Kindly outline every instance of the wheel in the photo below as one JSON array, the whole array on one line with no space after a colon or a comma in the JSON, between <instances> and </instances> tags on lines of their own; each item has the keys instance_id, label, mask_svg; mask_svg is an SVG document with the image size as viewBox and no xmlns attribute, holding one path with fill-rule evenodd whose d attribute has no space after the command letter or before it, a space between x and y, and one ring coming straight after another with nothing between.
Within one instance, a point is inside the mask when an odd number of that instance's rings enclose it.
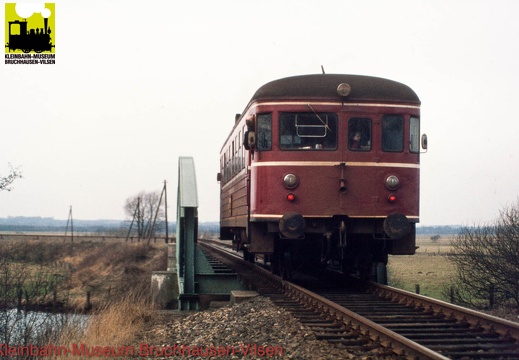
<instances>
[{"instance_id":1,"label":"wheel","mask_svg":"<svg viewBox=\"0 0 519 360\"><path fill-rule=\"evenodd\" d=\"M243 251L243 259L248 262L253 263L255 262L255 254L249 252L247 248L244 248Z\"/></svg>"},{"instance_id":2,"label":"wheel","mask_svg":"<svg viewBox=\"0 0 519 360\"><path fill-rule=\"evenodd\" d=\"M278 260L275 256L271 256L270 261L270 269L271 273L275 275L279 275L280 274L279 269L279 264Z\"/></svg>"},{"instance_id":3,"label":"wheel","mask_svg":"<svg viewBox=\"0 0 519 360\"><path fill-rule=\"evenodd\" d=\"M359 275L359 279L362 281L368 281L373 280L372 276L373 272L373 262L369 256L369 258L363 257L364 258L359 258L358 265Z\"/></svg>"},{"instance_id":4,"label":"wheel","mask_svg":"<svg viewBox=\"0 0 519 360\"><path fill-rule=\"evenodd\" d=\"M291 257L290 252L290 251L286 250L288 251L283 252L282 257L281 267L281 271L280 275L282 279L287 280L291 279L292 275Z\"/></svg>"},{"instance_id":5,"label":"wheel","mask_svg":"<svg viewBox=\"0 0 519 360\"><path fill-rule=\"evenodd\" d=\"M385 263L383 262L378 262L374 264L375 268L375 277L374 281L378 283L383 285L387 285L388 284L387 279L387 267Z\"/></svg>"},{"instance_id":6,"label":"wheel","mask_svg":"<svg viewBox=\"0 0 519 360\"><path fill-rule=\"evenodd\" d=\"M345 275L350 275L354 273L355 265L355 258L350 256L344 256L344 257L342 261L342 273Z\"/></svg>"}]
</instances>

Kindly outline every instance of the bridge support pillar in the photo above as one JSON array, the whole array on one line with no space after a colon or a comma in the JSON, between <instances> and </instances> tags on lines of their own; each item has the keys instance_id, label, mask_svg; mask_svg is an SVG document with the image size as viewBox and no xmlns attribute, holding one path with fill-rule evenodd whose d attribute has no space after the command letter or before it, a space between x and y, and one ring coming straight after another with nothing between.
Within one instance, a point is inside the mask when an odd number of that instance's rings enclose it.
<instances>
[{"instance_id":1,"label":"bridge support pillar","mask_svg":"<svg viewBox=\"0 0 519 360\"><path fill-rule=\"evenodd\" d=\"M179 294L177 270L176 249L176 243L169 243L167 246L167 271L156 271L152 272L151 285L152 297L159 308L166 309L178 309L178 303L177 303Z\"/></svg>"}]
</instances>

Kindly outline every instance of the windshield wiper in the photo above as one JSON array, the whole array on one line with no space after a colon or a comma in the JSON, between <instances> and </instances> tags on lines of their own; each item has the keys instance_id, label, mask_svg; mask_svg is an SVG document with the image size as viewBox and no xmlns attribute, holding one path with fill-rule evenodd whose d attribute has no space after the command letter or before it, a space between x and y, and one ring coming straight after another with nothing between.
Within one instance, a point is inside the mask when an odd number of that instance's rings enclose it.
<instances>
[{"instance_id":1,"label":"windshield wiper","mask_svg":"<svg viewBox=\"0 0 519 360\"><path fill-rule=\"evenodd\" d=\"M307 103L307 105L313 112L322 123L330 132L330 133L334 133L333 132L329 126L326 123L317 113L310 104L311 103Z\"/></svg>"}]
</instances>

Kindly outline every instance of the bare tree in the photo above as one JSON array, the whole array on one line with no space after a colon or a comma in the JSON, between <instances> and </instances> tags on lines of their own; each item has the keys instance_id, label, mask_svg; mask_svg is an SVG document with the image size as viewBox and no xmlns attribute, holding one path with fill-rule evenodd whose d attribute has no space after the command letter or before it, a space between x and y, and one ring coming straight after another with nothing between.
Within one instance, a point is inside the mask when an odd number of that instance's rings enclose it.
<instances>
[{"instance_id":1,"label":"bare tree","mask_svg":"<svg viewBox=\"0 0 519 360\"><path fill-rule=\"evenodd\" d=\"M157 214L157 210L160 206L161 192L140 192L140 193L127 199L124 207L126 214L136 224L132 226L137 230L139 238L144 238L154 236L154 233L160 224L164 222L164 211L160 208ZM156 214L157 218L155 228L152 229Z\"/></svg>"},{"instance_id":2,"label":"bare tree","mask_svg":"<svg viewBox=\"0 0 519 360\"><path fill-rule=\"evenodd\" d=\"M477 307L492 307L496 305L513 305L519 307L519 198L515 204L502 210L499 217L494 223L482 226L466 227L457 235L453 243L456 255L450 258L456 266L457 274L456 284L451 294L456 302Z\"/></svg>"},{"instance_id":3,"label":"bare tree","mask_svg":"<svg viewBox=\"0 0 519 360\"><path fill-rule=\"evenodd\" d=\"M13 168L9 163L10 170L9 174L6 177L0 176L0 191L4 190L5 191L9 191L13 188L10 187L13 182L18 178L22 177L21 173L17 168Z\"/></svg>"}]
</instances>

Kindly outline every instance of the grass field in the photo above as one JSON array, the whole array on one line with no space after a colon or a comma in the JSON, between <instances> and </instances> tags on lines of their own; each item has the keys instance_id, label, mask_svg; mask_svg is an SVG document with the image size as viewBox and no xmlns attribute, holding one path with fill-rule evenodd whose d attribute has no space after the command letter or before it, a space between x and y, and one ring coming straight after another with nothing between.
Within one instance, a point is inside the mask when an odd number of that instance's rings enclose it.
<instances>
[{"instance_id":1,"label":"grass field","mask_svg":"<svg viewBox=\"0 0 519 360\"><path fill-rule=\"evenodd\" d=\"M417 283L420 287L420 293L437 299L448 301L449 299L444 295L449 287L455 275L455 270L447 255L452 252L451 242L452 238L445 237L433 242L427 237L421 237L417 239L418 248L415 255L405 256L390 256L389 260L388 269L389 285L413 292L415 291Z\"/></svg>"}]
</instances>

